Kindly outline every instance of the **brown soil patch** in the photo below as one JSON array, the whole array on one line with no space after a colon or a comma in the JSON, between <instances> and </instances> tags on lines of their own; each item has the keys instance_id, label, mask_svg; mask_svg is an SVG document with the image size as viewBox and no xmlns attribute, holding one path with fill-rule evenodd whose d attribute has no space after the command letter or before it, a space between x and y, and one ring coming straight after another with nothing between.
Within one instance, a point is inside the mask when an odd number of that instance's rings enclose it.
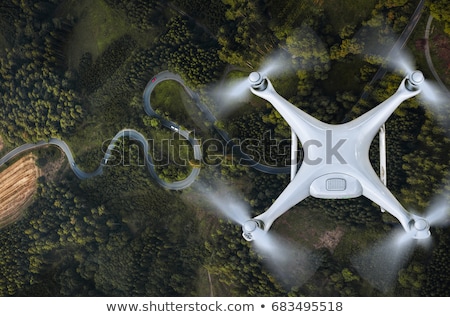
<instances>
[{"instance_id":1,"label":"brown soil patch","mask_svg":"<svg viewBox=\"0 0 450 317\"><path fill-rule=\"evenodd\" d=\"M31 153L16 162L1 173L0 174L0 227L3 227L19 219L24 206L29 202L36 190L37 185L36 184L37 179L40 175L40 171L35 162L35 158Z\"/></svg>"},{"instance_id":2,"label":"brown soil patch","mask_svg":"<svg viewBox=\"0 0 450 317\"><path fill-rule=\"evenodd\" d=\"M315 244L314 243L314 247L319 248L324 247L328 249L332 252L333 252L336 247L339 243L344 233L345 232L339 227L334 230L325 232L319 237L319 241Z\"/></svg>"},{"instance_id":3,"label":"brown soil patch","mask_svg":"<svg viewBox=\"0 0 450 317\"><path fill-rule=\"evenodd\" d=\"M283 236L291 240L297 242L302 246L312 249L316 249L327 248L332 254L340 242L346 231L345 227L341 226L336 226L336 222L324 215L321 210L308 209L300 206L295 206L275 221L272 229L278 232Z\"/></svg>"}]
</instances>

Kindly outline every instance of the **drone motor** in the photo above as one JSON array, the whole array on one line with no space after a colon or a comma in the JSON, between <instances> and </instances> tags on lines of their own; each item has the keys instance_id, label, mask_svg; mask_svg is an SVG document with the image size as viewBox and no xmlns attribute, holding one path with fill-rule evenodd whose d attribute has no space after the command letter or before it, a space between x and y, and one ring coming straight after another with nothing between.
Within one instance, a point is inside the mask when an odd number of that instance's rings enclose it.
<instances>
[{"instance_id":1,"label":"drone motor","mask_svg":"<svg viewBox=\"0 0 450 317\"><path fill-rule=\"evenodd\" d=\"M261 221L254 219L250 219L245 222L242 227L243 231L243 233L242 234L245 240L250 241L254 240L254 234L257 229L263 229L263 224Z\"/></svg>"},{"instance_id":2,"label":"drone motor","mask_svg":"<svg viewBox=\"0 0 450 317\"><path fill-rule=\"evenodd\" d=\"M420 71L413 71L408 77L406 81L406 88L411 91L416 91L418 90L420 85L424 82L425 79L423 73Z\"/></svg>"},{"instance_id":3,"label":"drone motor","mask_svg":"<svg viewBox=\"0 0 450 317\"><path fill-rule=\"evenodd\" d=\"M413 234L412 237L419 240L428 238L430 235L430 225L428 221L426 219L422 218L415 218L410 222L409 226L412 234Z\"/></svg>"},{"instance_id":4,"label":"drone motor","mask_svg":"<svg viewBox=\"0 0 450 317\"><path fill-rule=\"evenodd\" d=\"M253 72L249 75L248 79L250 83L252 88L256 90L261 91L265 90L267 87L267 80L258 72Z\"/></svg>"}]
</instances>

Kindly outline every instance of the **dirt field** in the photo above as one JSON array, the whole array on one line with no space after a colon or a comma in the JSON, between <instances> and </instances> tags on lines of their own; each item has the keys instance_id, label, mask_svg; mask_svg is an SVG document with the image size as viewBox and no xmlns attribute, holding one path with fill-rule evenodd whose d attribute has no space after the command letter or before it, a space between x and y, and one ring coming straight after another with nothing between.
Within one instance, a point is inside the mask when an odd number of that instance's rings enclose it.
<instances>
[{"instance_id":1,"label":"dirt field","mask_svg":"<svg viewBox=\"0 0 450 317\"><path fill-rule=\"evenodd\" d=\"M35 192L37 179L40 175L40 170L35 164L35 157L31 154L24 157L0 173L0 228L5 226L15 221L20 218L22 209L30 200Z\"/></svg>"}]
</instances>

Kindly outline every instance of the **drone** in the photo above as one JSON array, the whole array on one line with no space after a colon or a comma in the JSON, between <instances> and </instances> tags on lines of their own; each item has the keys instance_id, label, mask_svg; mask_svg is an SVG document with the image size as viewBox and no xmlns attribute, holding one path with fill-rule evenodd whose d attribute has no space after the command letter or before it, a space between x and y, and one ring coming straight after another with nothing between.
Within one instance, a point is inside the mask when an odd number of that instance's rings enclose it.
<instances>
[{"instance_id":1,"label":"drone","mask_svg":"<svg viewBox=\"0 0 450 317\"><path fill-rule=\"evenodd\" d=\"M373 268L374 258L358 258L361 273L366 275L368 280L386 290L385 283L381 280L385 277L392 280L397 276L386 273L386 269L394 271L404 264L402 257L411 250L412 242L430 241L431 234L430 227L439 225L448 220L448 203L443 196L431 203L429 209L423 216L407 210L390 191L387 186L385 123L399 106L405 101L416 96L425 100L431 106L436 106L444 100L448 101L431 81L426 79L423 73L413 67L410 57L404 52L389 62L400 68L404 75L395 93L375 107L353 120L339 124L330 124L320 121L294 105L278 94L268 76L280 71L280 63L272 62L258 71L251 72L248 77L234 83L226 94L232 99L249 92L271 104L291 128L291 147L290 182L269 208L259 215L252 217L248 207L236 197L228 199L219 194L209 193L207 198L230 220L241 226L243 239L251 242L260 254L275 263L275 270L283 274L295 267L303 266L308 268L304 278L309 278L318 266L316 260L311 258L311 253L303 250L293 266L290 258L298 254L285 240L281 240L270 228L275 221L293 207L310 196L321 199L348 199L364 196L379 206L382 212L387 212L399 221L403 230L388 238L394 241L395 250L390 249L393 245L390 241L378 247L376 257L380 257L380 251L385 252L381 256L384 260L375 275ZM370 145L378 133L380 140L380 170L378 175L369 159ZM298 157L299 142L303 150L303 157L300 163ZM372 271L368 273L364 267L371 267ZM291 282L292 274L284 279ZM366 262L361 269L361 259ZM302 261L298 261L299 257L308 258ZM388 259L393 262L389 268ZM398 255L398 259L394 257L393 253Z\"/></svg>"},{"instance_id":2,"label":"drone","mask_svg":"<svg viewBox=\"0 0 450 317\"><path fill-rule=\"evenodd\" d=\"M397 91L389 98L368 112L349 122L337 125L328 124L318 120L290 103L277 93L269 79L258 72L252 72L248 78L251 92L255 95L266 100L272 104L292 129L292 162L296 161L298 139L301 143L305 154L302 164L297 171L296 164L291 164L291 181L268 210L254 218L246 221L242 224L243 236L247 241L251 241L255 238L253 233L258 229L268 231L274 221L292 207L296 205L309 196L324 199L345 199L365 196L398 219L406 233L413 239L427 239L430 235L430 223L426 218L407 211L388 189L374 170L369 159L369 150L371 142L386 121L402 102L417 95L421 92L421 86L425 81L423 73L419 71L413 71L403 79Z\"/></svg>"}]
</instances>

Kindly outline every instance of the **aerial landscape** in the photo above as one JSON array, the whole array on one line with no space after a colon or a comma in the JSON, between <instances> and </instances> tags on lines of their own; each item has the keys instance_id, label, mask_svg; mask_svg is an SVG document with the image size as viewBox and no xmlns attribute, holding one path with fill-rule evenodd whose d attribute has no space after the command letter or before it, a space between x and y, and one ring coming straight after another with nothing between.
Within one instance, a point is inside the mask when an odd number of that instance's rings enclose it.
<instances>
[{"instance_id":1,"label":"aerial landscape","mask_svg":"<svg viewBox=\"0 0 450 317\"><path fill-rule=\"evenodd\" d=\"M3 0L0 9L0 296L70 296L231 297L299 296L444 297L450 294L450 0L209 0L46 0ZM301 198L269 221L261 215L275 205L298 171L296 181L302 183L302 164L308 164L311 170L326 169L310 162L322 162L303 142L294 148L294 124L249 83L268 68L267 76L277 93L305 113L329 126L346 126L399 92L418 73L436 87L431 94L424 89L403 98L368 146L369 163L363 167L374 170L392 199L415 216L406 225L398 214L381 206L365 192L319 200L319 194ZM280 261L282 248L258 247L248 230L250 218L270 232L290 253ZM326 148L333 151L327 164L337 160L347 166L348 156L338 153L347 139L361 137L345 131L338 135L327 130ZM402 227L432 232L426 239L395 240ZM428 222L419 229L421 216Z\"/></svg>"}]
</instances>

